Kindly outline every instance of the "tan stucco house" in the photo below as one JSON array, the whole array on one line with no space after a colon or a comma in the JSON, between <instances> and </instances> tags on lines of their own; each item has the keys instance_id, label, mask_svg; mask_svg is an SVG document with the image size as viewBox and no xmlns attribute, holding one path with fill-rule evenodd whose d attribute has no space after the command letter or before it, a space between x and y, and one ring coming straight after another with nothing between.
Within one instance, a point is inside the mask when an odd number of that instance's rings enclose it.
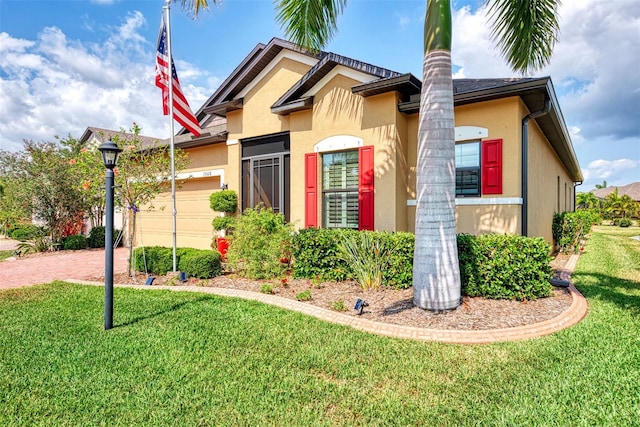
<instances>
[{"instance_id":1,"label":"tan stucco house","mask_svg":"<svg viewBox=\"0 0 640 427\"><path fill-rule=\"evenodd\" d=\"M177 224L178 246L208 248L214 235L210 222L216 214L209 209L208 195L224 186L237 191L242 209L263 204L283 214L298 227L346 227L392 231L413 231L415 217L415 180L420 80L411 74L403 74L331 53L311 54L286 41L275 39L255 47L196 113L204 133L197 139L183 129L175 138L176 145L189 153L191 166L177 177L190 179L177 192ZM550 78L539 78L454 80L457 186L457 231L475 234L493 232L540 236L552 241L552 214L574 209L575 184L583 178ZM140 213L138 244L171 246L171 209ZM153 204L170 206L170 193L165 193Z\"/></svg>"}]
</instances>

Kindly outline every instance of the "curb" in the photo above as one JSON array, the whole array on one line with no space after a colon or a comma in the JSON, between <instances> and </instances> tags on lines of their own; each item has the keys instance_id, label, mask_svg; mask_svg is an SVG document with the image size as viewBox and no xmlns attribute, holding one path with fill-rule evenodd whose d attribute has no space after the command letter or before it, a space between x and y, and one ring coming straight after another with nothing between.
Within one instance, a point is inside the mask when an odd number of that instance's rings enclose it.
<instances>
[{"instance_id":1,"label":"curb","mask_svg":"<svg viewBox=\"0 0 640 427\"><path fill-rule=\"evenodd\" d=\"M234 289L191 286L156 286L132 285L115 285L119 287L150 290L168 290L182 292L197 292L256 301L312 316L322 320L354 328L358 330L389 337L427 341L461 344L483 344L524 340L549 335L577 324L586 316L588 309L588 303L582 294L571 283L568 289L572 296L572 303L568 309L551 319L529 325L508 328L485 330L444 330L413 327L377 322L348 315L282 297ZM565 272L569 275L574 271L579 255L572 255L565 268ZM70 282L88 285L103 286L102 282L93 282L81 280L66 279Z\"/></svg>"}]
</instances>

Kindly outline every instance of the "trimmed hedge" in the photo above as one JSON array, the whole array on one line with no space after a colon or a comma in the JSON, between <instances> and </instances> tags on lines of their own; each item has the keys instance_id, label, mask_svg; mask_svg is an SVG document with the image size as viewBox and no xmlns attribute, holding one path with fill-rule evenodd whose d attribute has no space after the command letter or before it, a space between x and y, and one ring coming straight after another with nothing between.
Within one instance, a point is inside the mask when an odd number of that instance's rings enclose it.
<instances>
[{"instance_id":1,"label":"trimmed hedge","mask_svg":"<svg viewBox=\"0 0 640 427\"><path fill-rule=\"evenodd\" d=\"M579 210L575 212L566 212L559 214L554 214L552 226L553 239L562 252L570 252L568 251L578 252L580 247L580 242L586 239L586 235L590 232L592 225L599 223L602 219L597 211L589 210Z\"/></svg>"},{"instance_id":2,"label":"trimmed hedge","mask_svg":"<svg viewBox=\"0 0 640 427\"><path fill-rule=\"evenodd\" d=\"M360 232L349 229L320 229L310 228L299 231L292 240L292 251L294 258L294 277L299 278L319 279L325 281L339 281L354 278L354 273L348 263L341 258L338 247L340 243L350 236ZM374 239L378 241L383 255L379 259L383 273L382 279L385 286L401 289L409 288L412 284L412 277L413 255L415 238L412 233L404 232L370 232Z\"/></svg>"},{"instance_id":3,"label":"trimmed hedge","mask_svg":"<svg viewBox=\"0 0 640 427\"><path fill-rule=\"evenodd\" d=\"M470 296L481 296L486 298L501 299L532 300L550 295L553 288L549 281L552 277L550 262L550 245L543 238L532 238L513 235L503 235L491 234L476 236L461 234L458 237L458 247L463 293Z\"/></svg>"},{"instance_id":4,"label":"trimmed hedge","mask_svg":"<svg viewBox=\"0 0 640 427\"><path fill-rule=\"evenodd\" d=\"M8 235L14 240L23 242L37 238L35 237L40 237L45 234L44 229L35 225L31 224L16 224L9 230Z\"/></svg>"},{"instance_id":5,"label":"trimmed hedge","mask_svg":"<svg viewBox=\"0 0 640 427\"><path fill-rule=\"evenodd\" d=\"M88 246L91 248L104 248L105 242L105 233L106 231L104 226L97 226L92 228L89 234L88 241ZM117 239L120 234L120 230L114 228L113 235L113 242L116 243ZM124 239L120 239L117 246L122 246Z\"/></svg>"},{"instance_id":6,"label":"trimmed hedge","mask_svg":"<svg viewBox=\"0 0 640 427\"><path fill-rule=\"evenodd\" d=\"M217 276L222 272L221 257L217 251L188 248L176 248L176 260L178 270L186 273L190 277L196 277L202 279L212 278ZM146 263L146 272L157 275L164 275L173 270L173 252L172 248L156 246L137 248L133 251L133 256L135 268L138 271L144 272Z\"/></svg>"},{"instance_id":7,"label":"trimmed hedge","mask_svg":"<svg viewBox=\"0 0 640 427\"><path fill-rule=\"evenodd\" d=\"M530 300L550 295L552 288L549 282L551 275L549 244L541 238L531 238L512 235L499 235L493 234L478 236L459 234L458 239L458 246L463 292L471 296L482 296L488 298L503 298L523 300ZM340 258L338 247L339 243L348 236L359 232L354 230L308 228L296 233L292 241L292 250L294 258L293 275L297 278L319 279L326 281L338 281L355 278L350 265ZM412 287L413 261L415 237L412 233L402 232L370 232L379 242L381 249L380 261L383 273L383 285L399 289Z\"/></svg>"},{"instance_id":8,"label":"trimmed hedge","mask_svg":"<svg viewBox=\"0 0 640 427\"><path fill-rule=\"evenodd\" d=\"M348 264L340 258L338 244L343 240L345 235L358 232L348 229L307 228L299 231L293 236L291 248L294 259L293 277L298 278L319 279L323 281L341 281L352 277Z\"/></svg>"},{"instance_id":9,"label":"trimmed hedge","mask_svg":"<svg viewBox=\"0 0 640 427\"><path fill-rule=\"evenodd\" d=\"M78 235L74 235L66 236L63 240L63 250L76 250L85 249L88 247L87 240L86 236L80 234Z\"/></svg>"}]
</instances>

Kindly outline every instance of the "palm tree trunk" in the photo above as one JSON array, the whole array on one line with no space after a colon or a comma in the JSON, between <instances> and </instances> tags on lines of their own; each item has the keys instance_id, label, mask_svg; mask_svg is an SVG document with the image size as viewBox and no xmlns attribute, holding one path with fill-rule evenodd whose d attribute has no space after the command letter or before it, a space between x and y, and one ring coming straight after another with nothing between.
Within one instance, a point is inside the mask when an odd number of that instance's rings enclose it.
<instances>
[{"instance_id":1,"label":"palm tree trunk","mask_svg":"<svg viewBox=\"0 0 640 427\"><path fill-rule=\"evenodd\" d=\"M413 285L414 305L429 310L448 310L457 308L460 304L461 286L456 237L455 206L455 154L453 88L451 68L451 52L444 42L444 48L431 37L427 25L433 24L433 14L425 26L425 42L426 50L423 67L424 76L421 98L416 177L416 200L415 246L413 274ZM433 12L450 12L448 2L429 1L427 16ZM433 33L441 32L445 29L441 28Z\"/></svg>"}]
</instances>

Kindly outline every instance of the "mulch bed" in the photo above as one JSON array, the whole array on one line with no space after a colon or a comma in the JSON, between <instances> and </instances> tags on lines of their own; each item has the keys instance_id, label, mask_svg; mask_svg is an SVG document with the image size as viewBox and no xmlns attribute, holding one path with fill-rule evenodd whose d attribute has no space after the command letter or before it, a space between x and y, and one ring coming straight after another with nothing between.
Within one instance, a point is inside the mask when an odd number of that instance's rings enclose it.
<instances>
[{"instance_id":1,"label":"mulch bed","mask_svg":"<svg viewBox=\"0 0 640 427\"><path fill-rule=\"evenodd\" d=\"M556 317L571 305L572 297L566 288L555 288L551 296L533 301L492 300L478 297L463 297L462 304L455 310L438 313L423 310L414 306L411 288L406 290L384 289L377 291L363 291L354 281L317 283L313 281L301 279L271 280L248 280L232 274L226 274L215 278L206 280L190 279L183 283L173 276L156 277L152 285L201 286L238 289L255 292L260 292L261 285L270 284L275 295L285 298L294 299L297 294L306 290L311 291L312 299L303 303L312 304L333 311L342 304L344 314L392 324L447 330L482 330L515 327L536 323ZM563 254L556 254L552 263L554 277L566 279L568 274L562 270L570 256ZM124 274L114 276L114 283L133 283L144 284L147 276L139 273L133 279ZM363 299L369 304L361 315L353 309L357 298Z\"/></svg>"}]
</instances>

